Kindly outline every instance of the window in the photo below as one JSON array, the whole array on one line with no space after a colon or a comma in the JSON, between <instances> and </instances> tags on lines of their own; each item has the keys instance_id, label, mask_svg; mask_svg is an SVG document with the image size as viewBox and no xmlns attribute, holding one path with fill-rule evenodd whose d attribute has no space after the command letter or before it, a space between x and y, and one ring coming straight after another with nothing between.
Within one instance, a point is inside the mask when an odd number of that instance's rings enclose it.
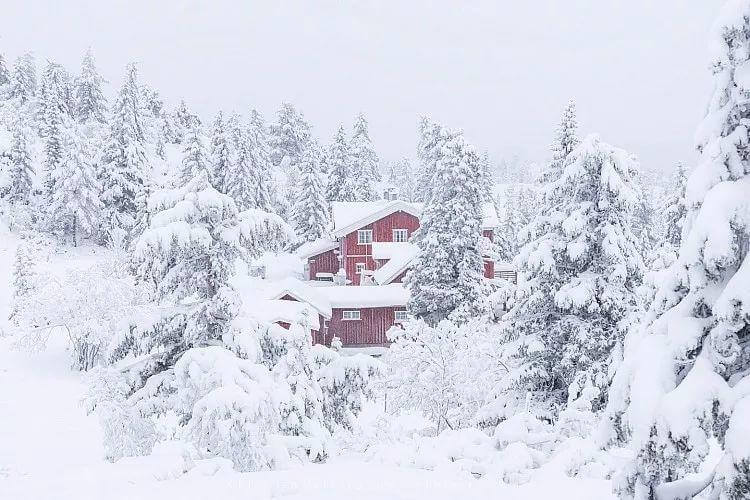
<instances>
[{"instance_id":1,"label":"window","mask_svg":"<svg viewBox=\"0 0 750 500\"><path fill-rule=\"evenodd\" d=\"M371 244L372 242L372 230L358 230L358 244L362 245L363 244Z\"/></svg>"},{"instance_id":2,"label":"window","mask_svg":"<svg viewBox=\"0 0 750 500\"><path fill-rule=\"evenodd\" d=\"M408 312L404 310L396 310L395 313L395 322L403 322L408 320Z\"/></svg>"},{"instance_id":3,"label":"window","mask_svg":"<svg viewBox=\"0 0 750 500\"><path fill-rule=\"evenodd\" d=\"M360 311L358 310L344 310L343 313L342 319L345 320L360 320L361 318Z\"/></svg>"},{"instance_id":4,"label":"window","mask_svg":"<svg viewBox=\"0 0 750 500\"><path fill-rule=\"evenodd\" d=\"M396 242L407 242L408 238L408 231L405 229L394 229L393 232L393 241Z\"/></svg>"},{"instance_id":5,"label":"window","mask_svg":"<svg viewBox=\"0 0 750 500\"><path fill-rule=\"evenodd\" d=\"M363 271L366 270L366 264L364 263L356 263L355 268L356 270L356 274L362 274Z\"/></svg>"}]
</instances>

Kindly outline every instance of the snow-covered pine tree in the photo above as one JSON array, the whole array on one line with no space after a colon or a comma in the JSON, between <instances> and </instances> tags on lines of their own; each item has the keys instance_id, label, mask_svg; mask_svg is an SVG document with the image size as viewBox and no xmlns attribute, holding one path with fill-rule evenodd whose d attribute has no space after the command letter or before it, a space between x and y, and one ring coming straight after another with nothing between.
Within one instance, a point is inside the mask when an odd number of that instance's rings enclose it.
<instances>
[{"instance_id":1,"label":"snow-covered pine tree","mask_svg":"<svg viewBox=\"0 0 750 500\"><path fill-rule=\"evenodd\" d=\"M4 54L0 54L0 89L11 82L11 74L7 66L6 61L3 55Z\"/></svg>"},{"instance_id":2,"label":"snow-covered pine tree","mask_svg":"<svg viewBox=\"0 0 750 500\"><path fill-rule=\"evenodd\" d=\"M482 211L482 199L480 181L480 159L475 150L464 141L463 134L445 130L441 134L442 147L436 155L436 169L433 176L433 185L421 219L420 234L415 243L421 250L405 280L412 293L408 306L411 313L432 325L449 317L460 324L483 310L484 299L482 295L483 263L480 247Z\"/></svg>"},{"instance_id":3,"label":"snow-covered pine tree","mask_svg":"<svg viewBox=\"0 0 750 500\"><path fill-rule=\"evenodd\" d=\"M210 177L209 160L205 145L205 140L203 132L200 125L197 121L193 121L192 127L186 133L183 140L183 152L182 167L180 179L180 185L184 185L188 183L202 172L206 172L209 176L209 181L213 181Z\"/></svg>"},{"instance_id":4,"label":"snow-covered pine tree","mask_svg":"<svg viewBox=\"0 0 750 500\"><path fill-rule=\"evenodd\" d=\"M191 112L184 100L180 100L178 105L174 112L173 122L174 126L175 144L181 144L185 136L192 128L196 119L200 126L200 121L199 117Z\"/></svg>"},{"instance_id":5,"label":"snow-covered pine tree","mask_svg":"<svg viewBox=\"0 0 750 500\"><path fill-rule=\"evenodd\" d=\"M617 441L629 440L637 455L616 483L620 497L641 500L659 498L695 498L746 499L750 493L750 444L748 440L750 416L750 164L747 157L750 84L750 1L733 0L725 4L714 26L712 43L714 91L696 137L701 159L688 178L685 197L688 210L677 262L671 266L643 323L645 329L631 335L623 362L612 384L606 440Z\"/></svg>"},{"instance_id":6,"label":"snow-covered pine tree","mask_svg":"<svg viewBox=\"0 0 750 500\"><path fill-rule=\"evenodd\" d=\"M98 176L102 191L101 200L104 204L103 231L102 239L112 244L113 231L129 232L137 218L137 200L143 188L148 169L144 138L141 96L137 76L137 68L133 63L127 67L125 80L116 99L102 157L101 168Z\"/></svg>"},{"instance_id":7,"label":"snow-covered pine tree","mask_svg":"<svg viewBox=\"0 0 750 500\"><path fill-rule=\"evenodd\" d=\"M219 110L213 123L210 136L209 173L209 178L213 186L219 191L223 193L228 193L226 177L232 169L232 165L234 152L233 147L233 143L224 118L223 112Z\"/></svg>"},{"instance_id":8,"label":"snow-covered pine tree","mask_svg":"<svg viewBox=\"0 0 750 500\"><path fill-rule=\"evenodd\" d=\"M34 57L31 53L26 53L15 60L10 86L9 93L9 97L17 99L21 104L25 104L36 96L37 86L36 65Z\"/></svg>"},{"instance_id":9,"label":"snow-covered pine tree","mask_svg":"<svg viewBox=\"0 0 750 500\"><path fill-rule=\"evenodd\" d=\"M328 201L358 201L358 187L357 180L352 166L349 146L343 126L340 126L328 150L327 160L328 162L328 174L327 197Z\"/></svg>"},{"instance_id":10,"label":"snow-covered pine tree","mask_svg":"<svg viewBox=\"0 0 750 500\"><path fill-rule=\"evenodd\" d=\"M93 50L88 48L83 58L81 65L81 74L76 78L75 85L76 109L76 118L81 123L87 123L94 122L102 124L106 123L107 109L107 102L102 90L104 80L97 70Z\"/></svg>"},{"instance_id":11,"label":"snow-covered pine tree","mask_svg":"<svg viewBox=\"0 0 750 500\"><path fill-rule=\"evenodd\" d=\"M274 166L281 166L285 171L298 164L307 147L311 145L312 141L310 126L304 119L303 115L291 103L283 102L277 114L277 122L271 125L269 137L270 158Z\"/></svg>"},{"instance_id":12,"label":"snow-covered pine tree","mask_svg":"<svg viewBox=\"0 0 750 500\"><path fill-rule=\"evenodd\" d=\"M65 100L64 92L65 78L64 69L57 63L49 62L45 69L39 94L39 121L41 135L44 139L44 169L45 197L50 204L53 197L54 182L53 177L63 161L66 130L71 124L69 120L70 111Z\"/></svg>"},{"instance_id":13,"label":"snow-covered pine tree","mask_svg":"<svg viewBox=\"0 0 750 500\"><path fill-rule=\"evenodd\" d=\"M357 201L372 201L376 199L375 185L381 178L379 163L379 159L369 136L368 124L363 113L359 113L355 121L349 151L350 151L351 171L356 180L357 188Z\"/></svg>"},{"instance_id":14,"label":"snow-covered pine tree","mask_svg":"<svg viewBox=\"0 0 750 500\"><path fill-rule=\"evenodd\" d=\"M665 242L675 249L679 248L682 238L683 227L684 227L688 209L686 203L685 196L687 181L687 172L683 165L679 164L676 170L671 177L671 182L670 189L664 202L662 215L666 217L664 224L665 230Z\"/></svg>"},{"instance_id":15,"label":"snow-covered pine tree","mask_svg":"<svg viewBox=\"0 0 750 500\"><path fill-rule=\"evenodd\" d=\"M638 306L635 288L641 279L643 268L640 245L632 230L634 212L640 200L633 178L637 168L636 160L625 151L604 143L592 134L570 153L558 178L544 185L544 199L535 218L520 233L521 251L514 261L524 277L516 292L516 304L506 316L510 341L508 346L515 364L513 380L522 398L529 391L540 404L539 411L549 411L553 419L561 406L576 399L589 387L599 391L594 405L596 410L605 402L610 370L620 344Z\"/></svg>"},{"instance_id":16,"label":"snow-covered pine tree","mask_svg":"<svg viewBox=\"0 0 750 500\"><path fill-rule=\"evenodd\" d=\"M500 226L496 232L494 241L496 250L500 256L501 260L505 262L512 262L517 254L518 248L518 232L521 226L519 224L519 210L516 205L516 201L513 196L506 195L503 200L502 209L497 212L500 214Z\"/></svg>"},{"instance_id":17,"label":"snow-covered pine tree","mask_svg":"<svg viewBox=\"0 0 750 500\"><path fill-rule=\"evenodd\" d=\"M21 243L17 248L13 268L13 303L11 313L9 318L17 327L19 324L19 317L27 299L35 287L35 268L32 250L28 243Z\"/></svg>"},{"instance_id":18,"label":"snow-covered pine tree","mask_svg":"<svg viewBox=\"0 0 750 500\"><path fill-rule=\"evenodd\" d=\"M550 147L553 156L542 171L537 182L541 184L552 182L558 179L564 169L566 158L573 150L578 145L579 141L577 134L578 125L576 115L576 107L574 101L570 100L563 111L557 131L555 139Z\"/></svg>"},{"instance_id":19,"label":"snow-covered pine tree","mask_svg":"<svg viewBox=\"0 0 750 500\"><path fill-rule=\"evenodd\" d=\"M303 157L300 167L300 176L298 180L298 191L295 197L295 203L292 214L297 234L301 243L312 241L324 237L329 232L330 219L324 183L319 168L319 164L315 148L308 148Z\"/></svg>"},{"instance_id":20,"label":"snow-covered pine tree","mask_svg":"<svg viewBox=\"0 0 750 500\"><path fill-rule=\"evenodd\" d=\"M486 202L491 202L493 198L493 192L494 180L491 171L491 164L488 152L485 151L480 158L480 176L483 200Z\"/></svg>"},{"instance_id":21,"label":"snow-covered pine tree","mask_svg":"<svg viewBox=\"0 0 750 500\"><path fill-rule=\"evenodd\" d=\"M441 140L442 127L427 116L423 116L419 118L418 133L419 137L417 147L417 155L419 162L416 179L417 185L417 201L426 203L430 197L433 184L432 178L435 171L437 159L439 152L439 144Z\"/></svg>"},{"instance_id":22,"label":"snow-covered pine tree","mask_svg":"<svg viewBox=\"0 0 750 500\"><path fill-rule=\"evenodd\" d=\"M29 128L25 126L20 118L13 121L12 128L13 140L6 160L8 181L4 195L6 199L13 203L17 203L28 204L32 188L32 177L34 173L32 162L30 146L30 139L32 132Z\"/></svg>"},{"instance_id":23,"label":"snow-covered pine tree","mask_svg":"<svg viewBox=\"0 0 750 500\"><path fill-rule=\"evenodd\" d=\"M236 204L241 210L253 208L268 211L273 211L273 183L271 175L272 166L269 159L267 138L264 121L258 111L252 110L248 127L243 126L238 116L234 115L230 118L228 127L235 153L231 167L226 177L228 194L234 199Z\"/></svg>"},{"instance_id":24,"label":"snow-covered pine tree","mask_svg":"<svg viewBox=\"0 0 750 500\"><path fill-rule=\"evenodd\" d=\"M408 202L417 202L417 180L413 171L409 158L404 158L395 165L396 173L397 185L399 189L399 198Z\"/></svg>"},{"instance_id":25,"label":"snow-covered pine tree","mask_svg":"<svg viewBox=\"0 0 750 500\"><path fill-rule=\"evenodd\" d=\"M74 246L78 244L79 236L88 237L93 235L99 224L102 204L99 198L100 188L94 169L90 162L91 153L86 150L86 139L80 136L73 124L65 127L63 155L60 163L51 174L51 196L48 214L50 230L63 240L71 239Z\"/></svg>"},{"instance_id":26,"label":"snow-covered pine tree","mask_svg":"<svg viewBox=\"0 0 750 500\"><path fill-rule=\"evenodd\" d=\"M252 167L252 171L255 179L255 203L249 207L267 211L273 211L274 188L272 174L273 166L271 162L268 132L265 122L261 114L253 108L250 113L247 131L247 145Z\"/></svg>"}]
</instances>

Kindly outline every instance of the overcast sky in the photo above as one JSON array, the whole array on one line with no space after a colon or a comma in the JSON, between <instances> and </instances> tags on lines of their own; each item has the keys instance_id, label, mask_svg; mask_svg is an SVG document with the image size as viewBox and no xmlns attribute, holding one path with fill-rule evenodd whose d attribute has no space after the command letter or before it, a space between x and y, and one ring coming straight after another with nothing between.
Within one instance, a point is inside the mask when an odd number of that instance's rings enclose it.
<instances>
[{"instance_id":1,"label":"overcast sky","mask_svg":"<svg viewBox=\"0 0 750 500\"><path fill-rule=\"evenodd\" d=\"M577 102L582 133L597 132L605 140L637 154L645 168L672 168L676 162L694 163L693 134L711 90L706 39L721 0L644 0L346 1L258 2L247 0L176 1L168 0L2 0L0 50L10 60L31 49L40 61L51 58L76 71L85 48L93 45L102 74L117 87L126 61L139 61L143 79L158 89L170 105L182 97L204 118L211 118L217 109L245 111L254 106L272 120L281 100L294 102L314 126L315 134L327 143L340 122L349 127L357 111L366 112L377 151L385 161L415 154L417 115L428 114L451 127L464 129L469 140L496 160L516 154L527 160L543 161L562 108L570 97Z\"/></svg>"}]
</instances>

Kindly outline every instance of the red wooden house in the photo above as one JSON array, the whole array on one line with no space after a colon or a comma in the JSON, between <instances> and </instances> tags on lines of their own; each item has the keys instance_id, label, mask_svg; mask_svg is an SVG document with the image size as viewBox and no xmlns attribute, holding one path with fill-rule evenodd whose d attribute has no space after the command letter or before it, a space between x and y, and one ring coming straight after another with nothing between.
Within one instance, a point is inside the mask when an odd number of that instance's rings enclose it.
<instances>
[{"instance_id":1,"label":"red wooden house","mask_svg":"<svg viewBox=\"0 0 750 500\"><path fill-rule=\"evenodd\" d=\"M273 298L307 302L314 294L322 326L314 335L316 342L328 344L334 336L340 338L344 347L381 346L387 345L386 332L395 324L406 319L406 305L408 301L408 292L401 283L410 264L419 251L409 240L420 228L421 204L384 200L377 202L338 202L333 204L333 239L307 243L298 250L297 255L305 261L305 278L311 282L306 291L294 293L288 290ZM495 264L492 252L492 242L498 221L493 204L483 206L482 243L485 278L495 278Z\"/></svg>"}]
</instances>

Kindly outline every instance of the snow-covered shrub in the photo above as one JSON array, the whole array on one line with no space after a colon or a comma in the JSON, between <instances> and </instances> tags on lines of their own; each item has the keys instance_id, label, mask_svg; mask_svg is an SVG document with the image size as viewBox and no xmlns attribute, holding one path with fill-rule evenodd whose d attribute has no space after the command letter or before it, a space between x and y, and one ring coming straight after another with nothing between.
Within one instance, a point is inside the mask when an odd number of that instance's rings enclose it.
<instances>
[{"instance_id":1,"label":"snow-covered shrub","mask_svg":"<svg viewBox=\"0 0 750 500\"><path fill-rule=\"evenodd\" d=\"M60 278L48 272L37 277L37 285L24 298L14 317L23 331L44 343L53 329L62 329L70 341L74 368L85 371L99 363L113 338L127 323L142 298L139 290L128 277L114 275L99 264L83 270L67 270Z\"/></svg>"},{"instance_id":2,"label":"snow-covered shrub","mask_svg":"<svg viewBox=\"0 0 750 500\"><path fill-rule=\"evenodd\" d=\"M408 408L419 410L432 422L436 435L446 428L455 429L471 425L477 413L506 374L505 368L493 359L494 343L498 335L485 320L479 319L460 326L446 320L433 327L420 320L411 321L403 325L405 329L393 328L388 333L393 343L382 360L387 366L386 388L389 405L395 413Z\"/></svg>"},{"instance_id":3,"label":"snow-covered shrub","mask_svg":"<svg viewBox=\"0 0 750 500\"><path fill-rule=\"evenodd\" d=\"M187 422L184 431L184 437L195 445L200 452L208 456L219 456L231 459L237 469L242 471L257 470L273 467L274 453L269 442L270 435L278 428L279 413L275 407L276 388L267 370L262 366L251 361L238 358L230 351L218 346L189 349L174 366L174 379L176 410Z\"/></svg>"}]
</instances>

